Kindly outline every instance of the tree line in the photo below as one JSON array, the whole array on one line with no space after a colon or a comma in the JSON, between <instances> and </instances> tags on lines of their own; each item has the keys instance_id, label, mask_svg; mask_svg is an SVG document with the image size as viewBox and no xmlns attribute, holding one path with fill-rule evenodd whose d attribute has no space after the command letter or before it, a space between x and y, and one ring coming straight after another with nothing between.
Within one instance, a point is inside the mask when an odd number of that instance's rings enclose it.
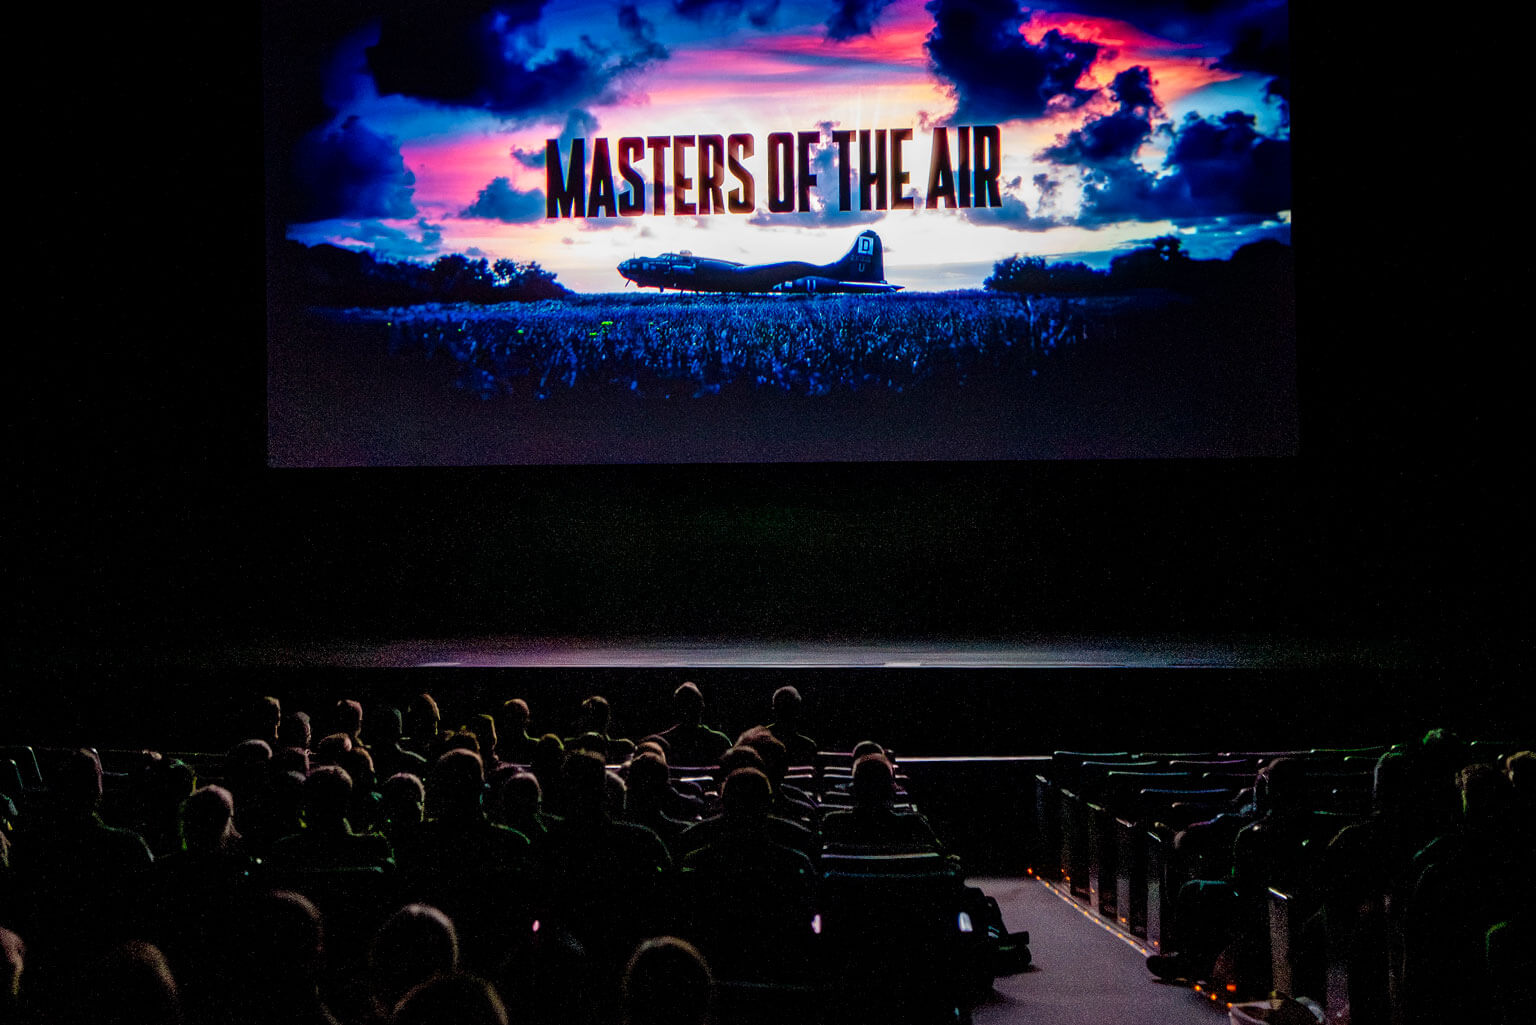
<instances>
[{"instance_id":1,"label":"tree line","mask_svg":"<svg viewBox=\"0 0 1536 1025\"><path fill-rule=\"evenodd\" d=\"M435 303L501 303L566 298L575 294L535 261L494 260L449 253L429 263L380 259L371 253L325 244L310 246L291 240L280 243L268 265L269 296L274 302L313 305L383 307ZM1159 288L1203 294L1263 291L1288 292L1292 286L1293 263L1291 246L1269 239L1243 245L1226 260L1191 259L1176 236L1161 236L1146 246L1115 257L1107 271L1096 270L1080 262L1047 262L1044 258L1014 255L997 262L983 284L987 291L1017 294L1106 294L1141 288Z\"/></svg>"},{"instance_id":2,"label":"tree line","mask_svg":"<svg viewBox=\"0 0 1536 1025\"><path fill-rule=\"evenodd\" d=\"M1292 247L1270 238L1241 246L1228 260L1195 260L1183 249L1181 240L1172 235L1155 238L1151 244L1113 258L1107 271L1096 270L1080 262L1048 262L1043 258L1014 255L997 262L983 286L990 291L1021 294L1103 294L1142 288L1160 288L1191 292L1208 292L1257 286L1290 287L1293 270Z\"/></svg>"},{"instance_id":3,"label":"tree line","mask_svg":"<svg viewBox=\"0 0 1536 1025\"><path fill-rule=\"evenodd\" d=\"M429 264L379 259L369 252L350 250L327 244L308 247L290 240L281 244L270 261L268 278L271 299L304 304L381 307L433 303L490 303L519 302L568 297L571 291L557 282L555 273L541 267L536 261L522 262L504 258L493 261L459 254L442 255Z\"/></svg>"}]
</instances>

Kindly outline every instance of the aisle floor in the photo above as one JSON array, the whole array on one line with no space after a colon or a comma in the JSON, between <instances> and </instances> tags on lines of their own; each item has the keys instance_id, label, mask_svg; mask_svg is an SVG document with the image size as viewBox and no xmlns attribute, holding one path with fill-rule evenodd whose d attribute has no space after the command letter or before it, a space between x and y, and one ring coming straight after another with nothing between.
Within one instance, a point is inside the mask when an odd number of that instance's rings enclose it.
<instances>
[{"instance_id":1,"label":"aisle floor","mask_svg":"<svg viewBox=\"0 0 1536 1025\"><path fill-rule=\"evenodd\" d=\"M1215 1025L1228 1021L1227 1008L1187 988L1160 983L1145 970L1143 952L1039 879L1027 878L972 879L973 883L998 901L1009 932L1028 930L1033 964L1028 972L995 980L993 996L975 1010L975 1025L1192 1025Z\"/></svg>"}]
</instances>

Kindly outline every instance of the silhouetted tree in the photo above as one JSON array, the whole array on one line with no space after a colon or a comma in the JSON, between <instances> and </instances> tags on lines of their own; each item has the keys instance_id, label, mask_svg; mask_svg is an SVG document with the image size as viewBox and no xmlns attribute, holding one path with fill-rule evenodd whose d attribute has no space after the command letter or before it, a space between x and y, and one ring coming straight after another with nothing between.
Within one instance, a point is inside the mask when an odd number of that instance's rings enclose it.
<instances>
[{"instance_id":1,"label":"silhouetted tree","mask_svg":"<svg viewBox=\"0 0 1536 1025\"><path fill-rule=\"evenodd\" d=\"M405 261L380 261L368 252L349 250L326 244L309 247L289 240L275 249L268 279L273 300L301 305L365 306L408 305L431 302L489 303L562 298L572 293L556 281L556 275L533 262L524 263L500 257L493 264L485 258L474 259L462 254L447 254L426 265Z\"/></svg>"},{"instance_id":2,"label":"silhouetted tree","mask_svg":"<svg viewBox=\"0 0 1536 1025\"><path fill-rule=\"evenodd\" d=\"M995 264L993 274L984 280L984 288L991 291L1026 293L1043 291L1048 281L1046 262L1043 257L1023 257L1017 255L1006 258Z\"/></svg>"},{"instance_id":3,"label":"silhouetted tree","mask_svg":"<svg viewBox=\"0 0 1536 1025\"><path fill-rule=\"evenodd\" d=\"M1181 240L1174 236L1168 235L1155 238L1150 245L1116 257L1111 262L1110 279L1118 288L1181 288L1190 284L1195 280L1194 263L1183 249Z\"/></svg>"},{"instance_id":4,"label":"silhouetted tree","mask_svg":"<svg viewBox=\"0 0 1536 1025\"><path fill-rule=\"evenodd\" d=\"M1166 263L1176 263L1189 260L1189 256L1182 248L1182 241L1175 236L1165 235L1153 239L1153 248L1159 259Z\"/></svg>"},{"instance_id":5,"label":"silhouetted tree","mask_svg":"<svg viewBox=\"0 0 1536 1025\"><path fill-rule=\"evenodd\" d=\"M1016 255L995 263L994 272L983 283L986 290L1019 294L1075 292L1079 293L1100 291L1103 284L1103 276L1082 263L1064 263L1048 264L1043 257L1023 257Z\"/></svg>"}]
</instances>

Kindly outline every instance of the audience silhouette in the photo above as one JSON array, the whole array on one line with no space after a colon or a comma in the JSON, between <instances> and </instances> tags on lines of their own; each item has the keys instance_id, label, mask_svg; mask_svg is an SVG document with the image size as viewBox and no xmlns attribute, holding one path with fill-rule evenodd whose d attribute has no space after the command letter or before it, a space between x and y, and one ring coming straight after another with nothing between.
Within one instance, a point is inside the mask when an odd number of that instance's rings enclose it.
<instances>
[{"instance_id":1,"label":"audience silhouette","mask_svg":"<svg viewBox=\"0 0 1536 1025\"><path fill-rule=\"evenodd\" d=\"M791 685L780 686L773 694L771 701L773 720L766 728L785 746L790 766L815 766L817 762L817 747L814 741L800 732L802 725L803 701L798 689Z\"/></svg>"},{"instance_id":2,"label":"audience silhouette","mask_svg":"<svg viewBox=\"0 0 1536 1025\"><path fill-rule=\"evenodd\" d=\"M893 806L897 795L894 769L884 755L872 753L862 756L854 763L850 788L854 804L853 808L828 813L821 822L821 834L824 844L892 848L911 850L938 850L939 842L927 820L915 812L897 812Z\"/></svg>"},{"instance_id":3,"label":"audience silhouette","mask_svg":"<svg viewBox=\"0 0 1536 1025\"><path fill-rule=\"evenodd\" d=\"M509 1025L507 1011L494 987L480 976L462 972L437 975L415 987L401 1001L392 1020L395 1025L442 1025L447 1022L456 1025Z\"/></svg>"},{"instance_id":4,"label":"audience silhouette","mask_svg":"<svg viewBox=\"0 0 1536 1025\"><path fill-rule=\"evenodd\" d=\"M368 954L369 996L375 1016L382 1021L388 1021L409 992L437 975L451 974L459 968L460 955L458 935L453 923L438 909L423 904L410 904L398 910L385 921L373 938Z\"/></svg>"},{"instance_id":5,"label":"audience silhouette","mask_svg":"<svg viewBox=\"0 0 1536 1025\"><path fill-rule=\"evenodd\" d=\"M675 724L657 735L666 742L668 763L677 766L701 767L717 765L721 756L731 745L730 737L702 723L705 705L701 690L692 681L682 683L674 692L672 702Z\"/></svg>"},{"instance_id":6,"label":"audience silhouette","mask_svg":"<svg viewBox=\"0 0 1536 1025\"><path fill-rule=\"evenodd\" d=\"M394 857L388 841L382 834L354 831L347 817L352 806L353 780L347 771L335 765L321 765L314 769L303 784L303 829L279 840L271 846L271 858L275 865L298 870L375 867L380 869L394 866Z\"/></svg>"},{"instance_id":7,"label":"audience silhouette","mask_svg":"<svg viewBox=\"0 0 1536 1025\"><path fill-rule=\"evenodd\" d=\"M403 716L389 703L336 702L327 735L312 743L306 714L263 697L243 707L239 742L222 757L115 752L109 791L100 756L85 747L50 754L46 789L10 806L0 866L0 944L7 970L0 1012L7 1021L322 1022L682 1022L707 1020L717 977L745 986L802 981L812 961L814 913L828 909L836 880L937 865L950 883L932 891L969 919L992 972L1028 964L1027 941L1009 936L995 902L964 882L956 860L900 787L895 761L875 742L860 742L841 782L788 771L816 750L800 731L795 689L775 691L773 724L745 729L735 744L702 722L703 695L688 682L674 691L674 726L635 745L610 736L608 702L589 697L567 745L551 732L532 740L523 699L494 706L498 718L454 706L455 720L473 728L444 734L435 701L423 693L412 702L412 741L435 753L429 763L402 738ZM1375 758L1369 815L1319 810L1319 786L1333 786L1305 753L1265 761L1246 796L1177 835L1177 854L1205 870L1177 892L1178 947L1147 960L1154 973L1257 992L1268 971L1268 895L1271 888L1291 895L1293 979L1303 993L1331 986L1322 966L1342 958L1355 968L1348 987L1358 1021L1529 1021L1532 816L1531 751L1510 749L1483 761L1457 736L1438 729ZM376 786L374 765L424 768L391 772ZM197 787L191 761L215 781Z\"/></svg>"},{"instance_id":8,"label":"audience silhouette","mask_svg":"<svg viewBox=\"0 0 1536 1025\"><path fill-rule=\"evenodd\" d=\"M686 941L670 936L651 938L636 948L625 969L622 983L624 1022L628 1025L701 1025L709 1019L713 995L713 979L709 968L700 952Z\"/></svg>"},{"instance_id":9,"label":"audience silhouette","mask_svg":"<svg viewBox=\"0 0 1536 1025\"><path fill-rule=\"evenodd\" d=\"M519 697L505 701L500 709L498 723L499 750L502 756L512 763L525 766L531 764L538 739L527 732L532 717L527 702Z\"/></svg>"}]
</instances>

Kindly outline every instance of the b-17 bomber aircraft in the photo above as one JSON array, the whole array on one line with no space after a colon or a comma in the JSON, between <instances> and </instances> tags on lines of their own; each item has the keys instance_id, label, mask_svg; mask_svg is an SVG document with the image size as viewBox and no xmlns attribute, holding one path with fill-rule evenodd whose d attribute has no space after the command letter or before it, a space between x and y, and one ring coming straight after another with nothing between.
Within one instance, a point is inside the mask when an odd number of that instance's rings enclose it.
<instances>
[{"instance_id":1,"label":"b-17 bomber aircraft","mask_svg":"<svg viewBox=\"0 0 1536 1025\"><path fill-rule=\"evenodd\" d=\"M870 229L859 234L852 248L837 262L819 266L795 260L755 265L695 256L691 252L667 253L657 257L638 257L623 261L616 269L629 281L643 287L684 291L736 293L837 293L874 294L895 292L904 286L885 283L883 271L883 255L880 237Z\"/></svg>"}]
</instances>

